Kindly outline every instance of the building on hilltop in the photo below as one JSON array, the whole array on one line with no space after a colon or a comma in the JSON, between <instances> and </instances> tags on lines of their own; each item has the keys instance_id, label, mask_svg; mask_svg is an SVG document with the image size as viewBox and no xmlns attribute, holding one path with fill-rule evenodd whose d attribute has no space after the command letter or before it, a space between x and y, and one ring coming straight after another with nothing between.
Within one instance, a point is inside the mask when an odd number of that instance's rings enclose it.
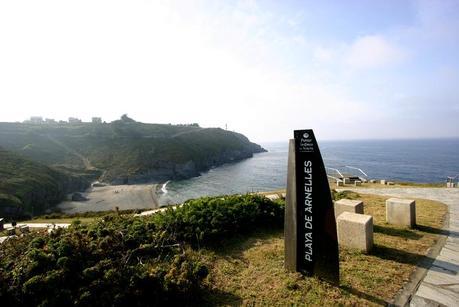
<instances>
[{"instance_id":1,"label":"building on hilltop","mask_svg":"<svg viewBox=\"0 0 459 307\"><path fill-rule=\"evenodd\" d=\"M55 119L47 118L46 117L45 122L48 124L56 124L57 123Z\"/></svg>"},{"instance_id":2,"label":"building on hilltop","mask_svg":"<svg viewBox=\"0 0 459 307\"><path fill-rule=\"evenodd\" d=\"M25 120L24 123L40 124L44 123L43 117L39 116L31 116L29 120Z\"/></svg>"},{"instance_id":3,"label":"building on hilltop","mask_svg":"<svg viewBox=\"0 0 459 307\"><path fill-rule=\"evenodd\" d=\"M102 121L101 117L92 117L92 123L98 124L102 123Z\"/></svg>"},{"instance_id":4,"label":"building on hilltop","mask_svg":"<svg viewBox=\"0 0 459 307\"><path fill-rule=\"evenodd\" d=\"M69 117L68 122L72 124L75 123L81 123L82 121L82 120L77 118L71 117Z\"/></svg>"}]
</instances>

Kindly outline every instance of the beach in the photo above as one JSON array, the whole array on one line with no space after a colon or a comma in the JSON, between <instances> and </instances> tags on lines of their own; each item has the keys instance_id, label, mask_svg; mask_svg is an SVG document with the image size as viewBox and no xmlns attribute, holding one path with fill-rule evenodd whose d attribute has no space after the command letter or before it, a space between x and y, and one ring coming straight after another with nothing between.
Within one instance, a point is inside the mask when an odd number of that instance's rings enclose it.
<instances>
[{"instance_id":1,"label":"beach","mask_svg":"<svg viewBox=\"0 0 459 307\"><path fill-rule=\"evenodd\" d=\"M93 187L82 193L81 194L89 200L83 201L65 201L58 205L59 209L66 213L73 213L91 211L101 211L114 210L117 206L120 210L131 209L142 209L149 208L154 209L159 207L158 197L157 193L161 193L162 184L137 184L133 185L110 185Z\"/></svg>"}]
</instances>

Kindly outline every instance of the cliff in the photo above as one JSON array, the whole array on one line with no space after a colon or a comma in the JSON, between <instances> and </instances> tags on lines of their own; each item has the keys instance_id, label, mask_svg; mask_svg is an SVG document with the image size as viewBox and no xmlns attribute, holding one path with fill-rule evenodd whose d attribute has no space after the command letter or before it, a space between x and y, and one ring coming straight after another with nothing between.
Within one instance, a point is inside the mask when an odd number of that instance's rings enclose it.
<instances>
[{"instance_id":1,"label":"cliff","mask_svg":"<svg viewBox=\"0 0 459 307\"><path fill-rule=\"evenodd\" d=\"M99 180L111 183L161 182L165 180L189 178L213 167L251 157L256 153L265 151L262 147L249 141L244 135L218 128L202 128L197 125L180 125L148 124L137 122L123 115L122 119L110 123L40 124L0 123L0 145L9 150L17 152L33 160L55 167L70 167L74 169L87 170L101 173Z\"/></svg>"}]
</instances>

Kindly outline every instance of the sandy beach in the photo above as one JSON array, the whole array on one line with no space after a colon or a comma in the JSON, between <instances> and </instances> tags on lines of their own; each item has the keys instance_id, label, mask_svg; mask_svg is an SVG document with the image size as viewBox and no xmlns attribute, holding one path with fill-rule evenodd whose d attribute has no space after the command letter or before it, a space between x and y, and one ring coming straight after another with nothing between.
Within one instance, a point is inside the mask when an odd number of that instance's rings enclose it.
<instances>
[{"instance_id":1,"label":"sandy beach","mask_svg":"<svg viewBox=\"0 0 459 307\"><path fill-rule=\"evenodd\" d=\"M59 209L66 213L73 213L91 211L103 211L112 210L118 206L120 210L131 209L142 209L147 208L154 209L159 207L157 192L161 188L162 184L139 184L137 185L111 185L99 187L93 187L81 194L89 200L85 201L65 201L58 205Z\"/></svg>"}]
</instances>

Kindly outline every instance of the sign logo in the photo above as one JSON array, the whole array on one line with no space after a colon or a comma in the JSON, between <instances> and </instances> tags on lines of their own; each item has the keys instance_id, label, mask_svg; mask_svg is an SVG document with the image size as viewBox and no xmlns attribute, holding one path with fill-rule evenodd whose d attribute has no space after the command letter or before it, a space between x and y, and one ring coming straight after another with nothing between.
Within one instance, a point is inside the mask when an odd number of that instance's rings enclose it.
<instances>
[{"instance_id":1,"label":"sign logo","mask_svg":"<svg viewBox=\"0 0 459 307\"><path fill-rule=\"evenodd\" d=\"M294 134L295 142L294 154L295 160L295 192L294 201L296 217L296 270L308 275L315 275L333 283L339 283L339 264L338 245L336 231L336 224L334 216L334 209L325 169L318 145L312 130L296 130Z\"/></svg>"},{"instance_id":2,"label":"sign logo","mask_svg":"<svg viewBox=\"0 0 459 307\"><path fill-rule=\"evenodd\" d=\"M307 132L303 132L305 133L300 134L300 149L299 147L300 152L314 152L314 145L311 137L309 133Z\"/></svg>"}]
</instances>

